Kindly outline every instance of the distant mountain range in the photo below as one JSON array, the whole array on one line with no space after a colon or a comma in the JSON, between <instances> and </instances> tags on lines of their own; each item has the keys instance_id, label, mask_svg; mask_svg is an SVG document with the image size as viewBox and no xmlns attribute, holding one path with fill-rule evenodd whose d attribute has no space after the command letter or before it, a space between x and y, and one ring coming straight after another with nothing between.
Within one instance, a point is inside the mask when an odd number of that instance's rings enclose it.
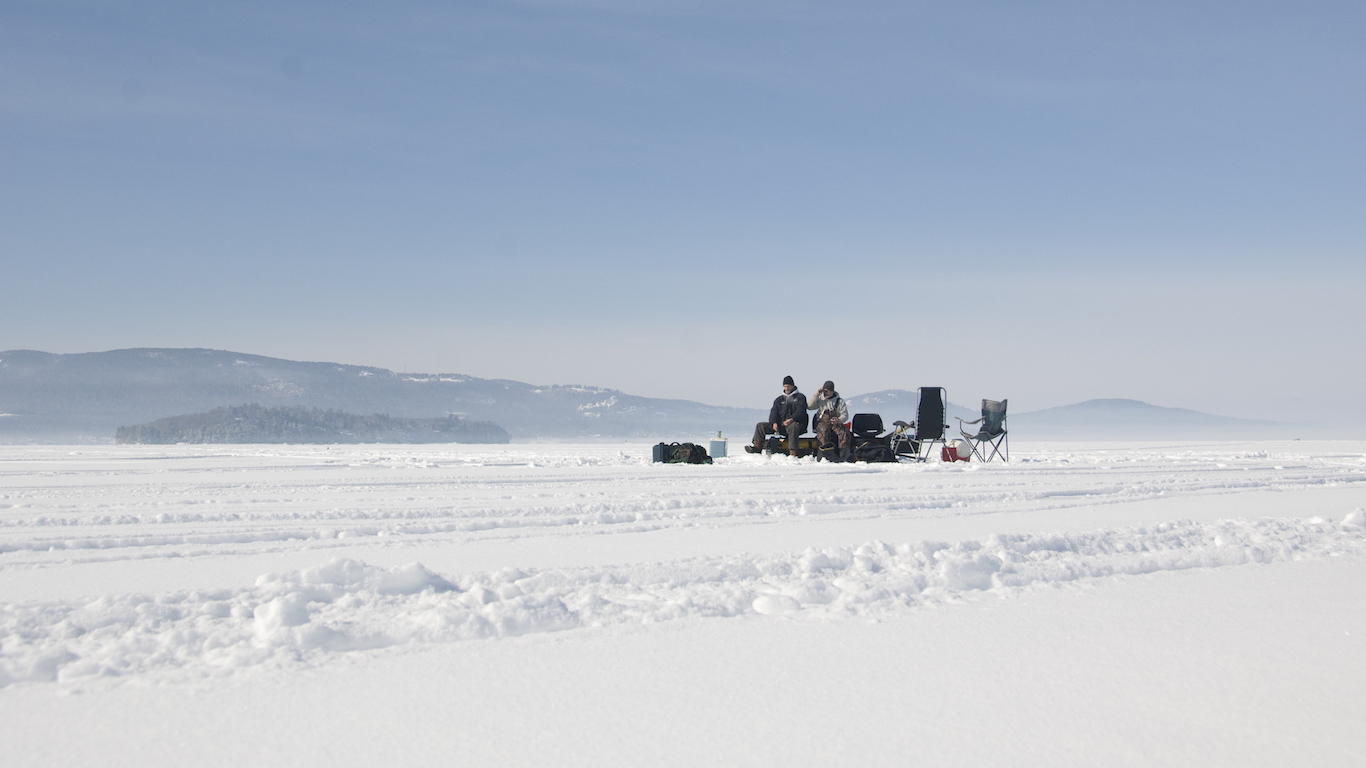
<instances>
[{"instance_id":1,"label":"distant mountain range","mask_svg":"<svg viewBox=\"0 0 1366 768\"><path fill-rule=\"evenodd\" d=\"M1008 420L1013 432L1030 435L1030 439L1162 440L1167 439L1245 439L1298 437L1305 431L1306 425L1281 422L1242 419L1208 414L1192 410L1159 406L1131 399L1095 399L1076 404L1017 414Z\"/></svg>"},{"instance_id":2,"label":"distant mountain range","mask_svg":"<svg viewBox=\"0 0 1366 768\"><path fill-rule=\"evenodd\" d=\"M364 415L381 414L400 419L439 419L449 416L501 425L513 439L660 438L697 441L722 429L734 440L747 440L756 422L766 417L767 409L712 406L690 401L640 397L598 387L573 385L544 386L456 374L402 374L379 368L319 362L300 362L224 351L200 349L129 349L106 352L62 355L27 350L0 352L0 442L111 442L117 428L225 407L255 404L265 407L300 406ZM1304 426L1232 418L1126 400L1093 400L1063 407L1009 414L1011 436L1017 439L1224 439L1296 437ZM889 428L894 419L913 420L918 396L914 390L894 389L848 397L851 413L877 412ZM948 404L950 431L956 435L956 416L968 420L979 417L978 409Z\"/></svg>"},{"instance_id":3,"label":"distant mountain range","mask_svg":"<svg viewBox=\"0 0 1366 768\"><path fill-rule=\"evenodd\" d=\"M1299 436L1305 425L1217 416L1192 410L1159 406L1131 399L1095 399L1076 404L1020 413L1008 412L1007 426L1014 437L1031 440L1080 440L1249 439ZM904 414L899 417L909 421L915 412L918 401L918 392L905 390L886 390L848 398L851 412L883 412L886 425L890 427L891 421L884 416L889 413ZM957 435L959 424L955 417L970 421L980 417L980 407L975 411L950 402L946 409L951 435ZM969 424L967 431L972 434L977 428Z\"/></svg>"},{"instance_id":4,"label":"distant mountain range","mask_svg":"<svg viewBox=\"0 0 1366 768\"><path fill-rule=\"evenodd\" d=\"M110 442L117 428L234 405L301 406L365 415L382 414L399 418L439 418L451 415L499 424L515 439L671 436L675 439L699 439L718 430L750 432L767 410L719 407L689 401L646 398L594 386L540 386L513 381L484 379L458 374L402 374L379 368L318 362L301 362L208 349L130 349L96 353L53 354L28 350L0 352L0 414L0 441Z\"/></svg>"}]
</instances>

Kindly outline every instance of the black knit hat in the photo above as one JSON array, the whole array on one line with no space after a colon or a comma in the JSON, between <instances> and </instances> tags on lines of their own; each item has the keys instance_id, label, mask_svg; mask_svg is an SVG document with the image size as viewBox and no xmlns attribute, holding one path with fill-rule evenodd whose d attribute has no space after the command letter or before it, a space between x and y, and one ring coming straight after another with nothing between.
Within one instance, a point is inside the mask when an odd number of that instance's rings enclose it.
<instances>
[{"instance_id":1,"label":"black knit hat","mask_svg":"<svg viewBox=\"0 0 1366 768\"><path fill-rule=\"evenodd\" d=\"M832 392L836 391L832 380L826 380L823 385L823 389Z\"/></svg>"},{"instance_id":2,"label":"black knit hat","mask_svg":"<svg viewBox=\"0 0 1366 768\"><path fill-rule=\"evenodd\" d=\"M795 386L794 380L792 376L788 375L789 376L785 376L782 383L786 386L787 385Z\"/></svg>"}]
</instances>

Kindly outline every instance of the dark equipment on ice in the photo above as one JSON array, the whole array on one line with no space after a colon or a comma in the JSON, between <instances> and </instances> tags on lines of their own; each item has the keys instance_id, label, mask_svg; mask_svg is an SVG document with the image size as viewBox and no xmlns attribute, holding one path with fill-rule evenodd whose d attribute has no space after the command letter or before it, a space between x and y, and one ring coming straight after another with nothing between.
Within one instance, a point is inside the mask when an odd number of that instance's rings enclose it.
<instances>
[{"instance_id":1,"label":"dark equipment on ice","mask_svg":"<svg viewBox=\"0 0 1366 768\"><path fill-rule=\"evenodd\" d=\"M890 446L891 433L883 435L883 423L880 414L855 414L850 422L851 448L841 452L835 445L821 445L816 436L802 436L797 439L796 448L798 456L814 455L823 460L834 462L844 461L893 462L897 459ZM771 453L789 453L786 438L774 435L768 438L763 449Z\"/></svg>"},{"instance_id":2,"label":"dark equipment on ice","mask_svg":"<svg viewBox=\"0 0 1366 768\"><path fill-rule=\"evenodd\" d=\"M879 439L878 437L883 430L883 423L879 414L871 414L861 413L853 415L851 423L851 435L855 440L866 439Z\"/></svg>"},{"instance_id":3,"label":"dark equipment on ice","mask_svg":"<svg viewBox=\"0 0 1366 768\"><path fill-rule=\"evenodd\" d=\"M971 444L974 454L981 461L986 462L999 455L1008 463L1008 432L1006 422L1007 400L997 401L982 399L981 416L978 420L965 421L958 416L960 434ZM977 434L969 434L963 429L967 424L982 424ZM987 445L991 448L988 456Z\"/></svg>"},{"instance_id":4,"label":"dark equipment on ice","mask_svg":"<svg viewBox=\"0 0 1366 768\"><path fill-rule=\"evenodd\" d=\"M854 414L851 423L851 432L854 460L869 462L894 462L898 459L890 446L891 435L882 435L883 423L879 414Z\"/></svg>"},{"instance_id":5,"label":"dark equipment on ice","mask_svg":"<svg viewBox=\"0 0 1366 768\"><path fill-rule=\"evenodd\" d=\"M667 444L662 442L652 447L652 462L659 463L713 464L713 461L703 446L690 443L676 443Z\"/></svg>"},{"instance_id":6,"label":"dark equipment on ice","mask_svg":"<svg viewBox=\"0 0 1366 768\"><path fill-rule=\"evenodd\" d=\"M859 460L854 449L858 441L851 436L851 448L842 451L832 444L823 446L816 435L804 435L797 438L795 456L802 457L814 455L822 460L834 462ZM768 453L791 453L786 437L770 436L762 449Z\"/></svg>"},{"instance_id":7,"label":"dark equipment on ice","mask_svg":"<svg viewBox=\"0 0 1366 768\"><path fill-rule=\"evenodd\" d=\"M807 456L819 453L820 447L817 437L813 435L805 435L797 437L796 446L797 456ZM785 436L781 437L775 435L768 437L763 447L764 451L768 453L792 453L788 444L788 440Z\"/></svg>"}]
</instances>

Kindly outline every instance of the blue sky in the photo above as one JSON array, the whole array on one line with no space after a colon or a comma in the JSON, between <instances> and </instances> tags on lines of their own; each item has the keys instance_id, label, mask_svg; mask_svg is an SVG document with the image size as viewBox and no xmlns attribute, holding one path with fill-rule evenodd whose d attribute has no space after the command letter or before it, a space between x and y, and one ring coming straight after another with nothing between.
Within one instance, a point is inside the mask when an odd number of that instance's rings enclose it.
<instances>
[{"instance_id":1,"label":"blue sky","mask_svg":"<svg viewBox=\"0 0 1366 768\"><path fill-rule=\"evenodd\" d=\"M832 377L846 394L943 383L957 402L1009 396L1021 411L1097 397L1127 397L1251 418L1322 418L1355 399L1363 379L1361 287L1366 253L1366 7L1358 3L325 3L10 3L0 4L0 347L75 352L138 346L191 346L549 383L592 383L647 395L757 406L789 372L808 388Z\"/></svg>"}]
</instances>

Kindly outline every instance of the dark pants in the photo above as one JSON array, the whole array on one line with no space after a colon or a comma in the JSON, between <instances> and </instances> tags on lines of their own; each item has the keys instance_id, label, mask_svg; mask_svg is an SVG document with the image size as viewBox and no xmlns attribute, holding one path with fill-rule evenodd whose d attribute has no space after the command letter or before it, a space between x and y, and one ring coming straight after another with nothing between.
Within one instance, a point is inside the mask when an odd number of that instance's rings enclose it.
<instances>
[{"instance_id":1,"label":"dark pants","mask_svg":"<svg viewBox=\"0 0 1366 768\"><path fill-rule=\"evenodd\" d=\"M785 426L779 425L780 431L786 433L788 440L789 451L795 450L797 445L797 439L804 430L802 424L794 420L791 424ZM767 422L757 423L753 442L756 447L762 447L767 436L775 433L772 424Z\"/></svg>"},{"instance_id":2,"label":"dark pants","mask_svg":"<svg viewBox=\"0 0 1366 768\"><path fill-rule=\"evenodd\" d=\"M849 449L851 445L851 436L844 424L827 415L823 415L816 423L815 431L820 445L831 445L837 442L839 449Z\"/></svg>"}]
</instances>

